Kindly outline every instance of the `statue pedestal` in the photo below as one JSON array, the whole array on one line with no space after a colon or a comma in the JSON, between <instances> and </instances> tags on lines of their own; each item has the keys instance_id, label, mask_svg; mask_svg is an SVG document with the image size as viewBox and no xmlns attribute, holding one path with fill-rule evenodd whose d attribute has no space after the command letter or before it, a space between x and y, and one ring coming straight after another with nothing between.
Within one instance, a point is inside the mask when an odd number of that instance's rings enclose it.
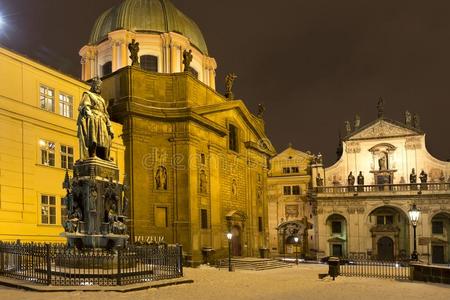
<instances>
[{"instance_id":1,"label":"statue pedestal","mask_svg":"<svg viewBox=\"0 0 450 300\"><path fill-rule=\"evenodd\" d=\"M95 157L81 161L77 161L74 166L74 176L72 180L70 191L67 198L71 200L67 205L71 215L64 225L66 232L62 234L68 239L69 245L80 249L89 248L117 249L125 247L129 236L127 233L126 218L127 202L126 198L122 197L123 191L123 185L119 183L119 169L113 162L103 160Z\"/></svg>"}]
</instances>

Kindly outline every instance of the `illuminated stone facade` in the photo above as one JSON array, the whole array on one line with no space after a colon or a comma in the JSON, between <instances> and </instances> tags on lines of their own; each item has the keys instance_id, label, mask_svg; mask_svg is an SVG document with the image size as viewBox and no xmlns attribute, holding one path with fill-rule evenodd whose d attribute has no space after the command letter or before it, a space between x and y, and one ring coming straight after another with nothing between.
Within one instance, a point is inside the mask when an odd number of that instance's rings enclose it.
<instances>
[{"instance_id":1,"label":"illuminated stone facade","mask_svg":"<svg viewBox=\"0 0 450 300\"><path fill-rule=\"evenodd\" d=\"M409 257L413 248L412 228L408 216L408 211L414 202L421 210L421 216L417 227L418 249L421 260L439 263L449 262L450 206L450 163L438 160L430 155L426 149L425 136L416 117L412 119L411 114L406 113L404 123L386 119L381 111L378 119L360 128L350 129L342 144L342 156L334 165L325 168L319 163L312 165L313 198L317 205L318 246L320 255L346 255L373 256L388 259ZM319 173L324 180L323 187L315 179Z\"/></svg>"}]
</instances>

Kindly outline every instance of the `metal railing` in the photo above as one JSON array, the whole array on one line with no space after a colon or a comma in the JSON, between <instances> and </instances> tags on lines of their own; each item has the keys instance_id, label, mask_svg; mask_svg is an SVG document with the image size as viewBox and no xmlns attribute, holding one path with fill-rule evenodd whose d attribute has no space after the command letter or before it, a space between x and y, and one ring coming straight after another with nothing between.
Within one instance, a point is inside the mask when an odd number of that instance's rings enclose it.
<instances>
[{"instance_id":1,"label":"metal railing","mask_svg":"<svg viewBox=\"0 0 450 300\"><path fill-rule=\"evenodd\" d=\"M152 245L138 246L132 245L124 249L113 251L94 249L80 250L67 248L67 246L58 244L10 243L0 242L0 275L33 283L46 285L65 286L72 286L95 285L106 286L125 285L181 277L183 276L182 255L182 247L178 245Z\"/></svg>"},{"instance_id":2,"label":"metal railing","mask_svg":"<svg viewBox=\"0 0 450 300\"><path fill-rule=\"evenodd\" d=\"M405 261L392 261L380 260L358 259L349 259L344 261L346 262L340 266L340 276L357 277L366 277L383 278L403 280L410 280L412 275L411 268L409 262Z\"/></svg>"},{"instance_id":3,"label":"metal railing","mask_svg":"<svg viewBox=\"0 0 450 300\"><path fill-rule=\"evenodd\" d=\"M333 194L356 193L364 193L395 192L407 192L430 191L450 191L450 183L419 183L417 184L393 184L371 185L365 185L343 186L330 186L316 187L314 191L318 193Z\"/></svg>"}]
</instances>

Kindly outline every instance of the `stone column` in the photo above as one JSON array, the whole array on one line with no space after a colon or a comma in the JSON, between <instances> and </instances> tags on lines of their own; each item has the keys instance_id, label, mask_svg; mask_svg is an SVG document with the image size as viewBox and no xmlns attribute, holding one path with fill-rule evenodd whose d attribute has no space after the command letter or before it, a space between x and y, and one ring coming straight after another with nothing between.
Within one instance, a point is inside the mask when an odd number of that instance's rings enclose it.
<instances>
[{"instance_id":1,"label":"stone column","mask_svg":"<svg viewBox=\"0 0 450 300\"><path fill-rule=\"evenodd\" d=\"M170 47L171 56L170 61L170 73L174 73L177 72L177 51L178 47L172 43Z\"/></svg>"},{"instance_id":2,"label":"stone column","mask_svg":"<svg viewBox=\"0 0 450 300\"><path fill-rule=\"evenodd\" d=\"M116 71L119 68L118 63L117 42L113 41L112 42L112 72Z\"/></svg>"},{"instance_id":3,"label":"stone column","mask_svg":"<svg viewBox=\"0 0 450 300\"><path fill-rule=\"evenodd\" d=\"M209 86L213 89L215 90L216 88L216 84L215 79L216 73L214 69L212 67L209 71Z\"/></svg>"},{"instance_id":4,"label":"stone column","mask_svg":"<svg viewBox=\"0 0 450 300\"><path fill-rule=\"evenodd\" d=\"M122 67L128 66L128 53L127 42L128 41L124 40L122 41L121 42L121 66L120 64L119 68L124 68Z\"/></svg>"}]
</instances>

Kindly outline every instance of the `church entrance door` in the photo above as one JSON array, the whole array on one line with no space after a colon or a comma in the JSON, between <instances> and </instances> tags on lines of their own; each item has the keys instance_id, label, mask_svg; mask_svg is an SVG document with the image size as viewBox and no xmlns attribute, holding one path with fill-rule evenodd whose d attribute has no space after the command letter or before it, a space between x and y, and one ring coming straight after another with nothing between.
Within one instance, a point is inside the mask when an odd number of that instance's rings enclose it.
<instances>
[{"instance_id":1,"label":"church entrance door","mask_svg":"<svg viewBox=\"0 0 450 300\"><path fill-rule=\"evenodd\" d=\"M231 231L232 235L232 255L235 256L242 256L241 237L241 228L238 226L233 226Z\"/></svg>"},{"instance_id":2,"label":"church entrance door","mask_svg":"<svg viewBox=\"0 0 450 300\"><path fill-rule=\"evenodd\" d=\"M384 260L393 260L394 258L394 252L393 241L391 238L387 237L383 237L378 240L377 245L378 258Z\"/></svg>"}]
</instances>

